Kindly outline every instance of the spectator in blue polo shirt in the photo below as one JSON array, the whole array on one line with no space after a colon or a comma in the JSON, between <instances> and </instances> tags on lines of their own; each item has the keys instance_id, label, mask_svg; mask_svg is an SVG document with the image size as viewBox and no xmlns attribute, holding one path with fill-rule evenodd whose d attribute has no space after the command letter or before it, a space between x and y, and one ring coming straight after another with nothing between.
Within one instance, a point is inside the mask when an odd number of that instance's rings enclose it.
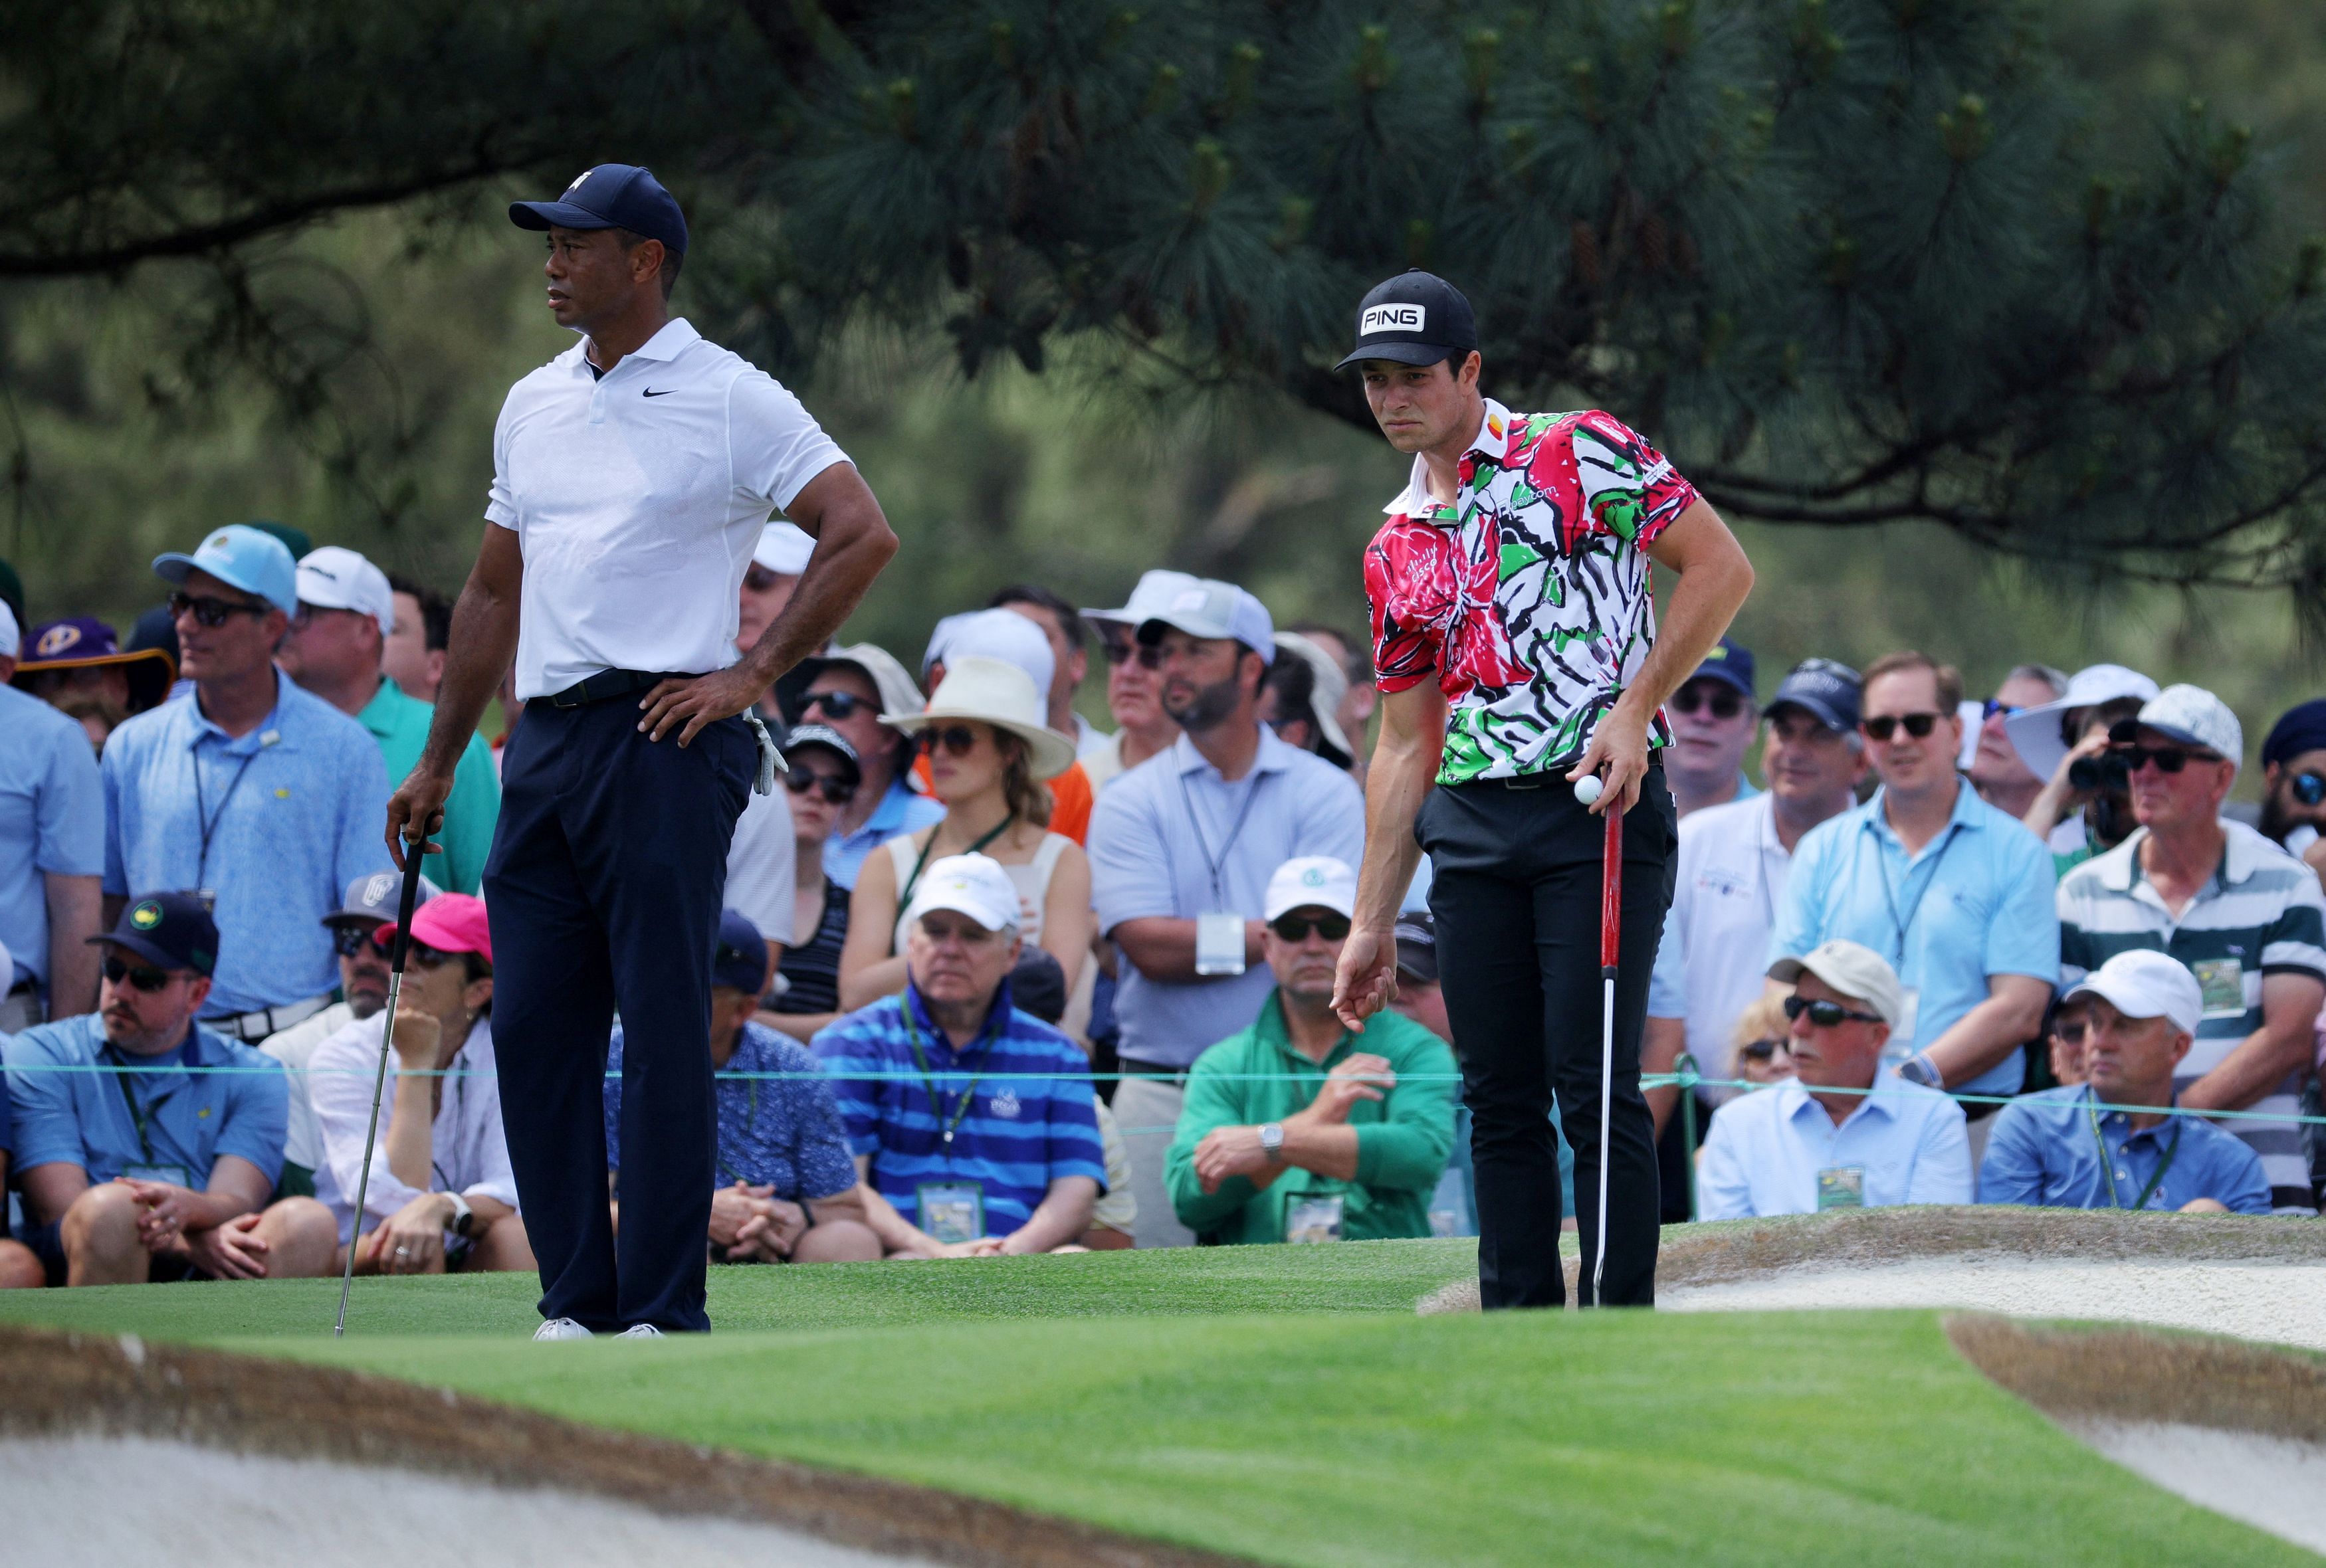
<instances>
[{"instance_id":1,"label":"spectator in blue polo shirt","mask_svg":"<svg viewBox=\"0 0 2326 1568\"><path fill-rule=\"evenodd\" d=\"M109 934L91 940L104 946L99 1012L31 1028L5 1043L5 1062L14 1091L16 1176L32 1229L26 1239L53 1285L100 1285L180 1279L321 1276L331 1271L337 1239L330 1211L310 1197L266 1204L282 1164L286 1128L286 1080L273 1059L196 1024L219 949L219 931L198 899L171 892L138 897Z\"/></svg>"},{"instance_id":2,"label":"spectator in blue polo shirt","mask_svg":"<svg viewBox=\"0 0 2326 1568\"><path fill-rule=\"evenodd\" d=\"M190 691L127 721L109 738L101 766L106 814L105 891L111 912L136 887L199 890L210 904L225 943L202 1021L217 1032L254 1044L323 1009L338 978L332 937L322 923L355 877L391 868L380 831L389 789L380 750L363 726L290 682L271 662L297 608L293 558L278 539L238 524L212 532L193 555L163 554L154 570L177 588L170 599Z\"/></svg>"},{"instance_id":3,"label":"spectator in blue polo shirt","mask_svg":"<svg viewBox=\"0 0 2326 1568\"><path fill-rule=\"evenodd\" d=\"M712 1262L806 1262L872 1260L883 1256L883 1247L865 1221L857 1171L832 1090L814 1054L753 1017L768 977L768 951L760 932L746 916L730 908L722 915L714 957L710 1045L716 1080L717 1137L709 1246ZM615 1175L618 1223L621 1139L623 1035L618 1024L610 1040L604 1099L608 1163Z\"/></svg>"},{"instance_id":4,"label":"spectator in blue polo shirt","mask_svg":"<svg viewBox=\"0 0 2326 1568\"><path fill-rule=\"evenodd\" d=\"M45 1284L45 1271L38 1257L21 1242L9 1239L5 1197L0 1197L0 1289L36 1288ZM15 1141L7 1072L0 1067L0 1194L5 1194L8 1185ZM0 943L0 983L12 978L14 966L4 945ZM5 604L0 604L0 612L5 612Z\"/></svg>"},{"instance_id":5,"label":"spectator in blue polo shirt","mask_svg":"<svg viewBox=\"0 0 2326 1568\"><path fill-rule=\"evenodd\" d=\"M2024 1083L2023 1044L2038 1036L2059 970L2061 939L2051 856L2022 824L1980 800L1955 771L1961 743L1960 676L1919 654L1901 652L1875 662L1865 673L1860 726L1882 787L1868 803L1812 829L1798 844L1768 951L1772 962L1801 954L1838 937L1861 943L1884 956L1899 976L1903 997L1884 1057L1909 1081L1983 1096L2014 1095ZM1990 1100L1968 1108L1974 1123L1991 1114Z\"/></svg>"},{"instance_id":6,"label":"spectator in blue polo shirt","mask_svg":"<svg viewBox=\"0 0 2326 1568\"><path fill-rule=\"evenodd\" d=\"M97 765L81 726L37 698L9 685L19 654L19 629L13 612L0 601L0 732L10 738L0 749L0 940L14 956L14 972L0 1000L0 1034L87 1010L95 996L96 979L86 942L99 927L98 878L103 866L103 807Z\"/></svg>"},{"instance_id":7,"label":"spectator in blue polo shirt","mask_svg":"<svg viewBox=\"0 0 2326 1568\"><path fill-rule=\"evenodd\" d=\"M2169 1115L2160 1109L2175 1106L2174 1069L2190 1052L2203 1015L2202 988L2184 963L2155 950L2132 949L2118 952L2070 988L2067 999L2087 1004L2083 1082L2016 1099L1999 1115L1979 1173L1979 1202L2043 1206L2268 1214L2274 1200L2259 1155L2243 1141L2196 1115Z\"/></svg>"},{"instance_id":8,"label":"spectator in blue polo shirt","mask_svg":"<svg viewBox=\"0 0 2326 1568\"><path fill-rule=\"evenodd\" d=\"M1066 1035L1013 1007L1006 980L1020 952L1019 895L1003 868L981 854L942 858L928 868L907 911L907 989L842 1018L815 1036L814 1048L833 1079L857 1166L868 1184L867 1214L889 1257L939 1257L1037 1253L1079 1245L1106 1178L1086 1060Z\"/></svg>"}]
</instances>

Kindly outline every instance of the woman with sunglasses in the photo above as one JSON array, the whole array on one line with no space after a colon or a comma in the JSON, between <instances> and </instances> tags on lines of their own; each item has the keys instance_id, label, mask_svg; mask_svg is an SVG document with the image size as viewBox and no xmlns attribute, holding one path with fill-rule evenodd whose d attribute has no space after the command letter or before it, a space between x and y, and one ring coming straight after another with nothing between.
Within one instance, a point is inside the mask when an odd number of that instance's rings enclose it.
<instances>
[{"instance_id":1,"label":"woman with sunglasses","mask_svg":"<svg viewBox=\"0 0 2326 1568\"><path fill-rule=\"evenodd\" d=\"M842 814L857 797L864 776L855 747L835 729L821 724L804 724L791 730L783 749L798 875L794 896L792 931L806 936L780 952L777 969L782 988L758 1019L804 1043L839 1016L839 964L850 922L851 895L823 870L823 848Z\"/></svg>"},{"instance_id":2,"label":"woman with sunglasses","mask_svg":"<svg viewBox=\"0 0 2326 1568\"><path fill-rule=\"evenodd\" d=\"M1075 760L1073 741L1047 727L1042 700L1024 670L999 660L969 655L953 663L923 713L884 719L891 728L915 737L930 760L935 793L947 811L939 823L890 841L866 859L852 894L851 927L841 961L842 1007L851 1011L903 988L906 979L901 918L926 867L947 856L979 853L999 862L1019 890L1025 917L1019 934L1058 960L1069 997L1075 997L1090 953L1094 927L1087 858L1070 840L1047 830L1051 798L1041 782L1065 771Z\"/></svg>"}]
</instances>

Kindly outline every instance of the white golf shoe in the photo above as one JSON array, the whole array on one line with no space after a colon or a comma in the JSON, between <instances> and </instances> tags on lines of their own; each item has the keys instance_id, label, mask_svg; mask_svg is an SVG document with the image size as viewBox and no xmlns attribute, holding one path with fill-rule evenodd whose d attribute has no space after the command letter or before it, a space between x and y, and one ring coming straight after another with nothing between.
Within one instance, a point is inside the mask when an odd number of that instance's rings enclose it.
<instances>
[{"instance_id":1,"label":"white golf shoe","mask_svg":"<svg viewBox=\"0 0 2326 1568\"><path fill-rule=\"evenodd\" d=\"M544 1322L537 1330L533 1338L535 1342L577 1340L593 1337L590 1330L571 1318L562 1317Z\"/></svg>"},{"instance_id":2,"label":"white golf shoe","mask_svg":"<svg viewBox=\"0 0 2326 1568\"><path fill-rule=\"evenodd\" d=\"M665 1337L660 1330L651 1323L639 1323L628 1328L614 1337L628 1340L643 1340Z\"/></svg>"}]
</instances>

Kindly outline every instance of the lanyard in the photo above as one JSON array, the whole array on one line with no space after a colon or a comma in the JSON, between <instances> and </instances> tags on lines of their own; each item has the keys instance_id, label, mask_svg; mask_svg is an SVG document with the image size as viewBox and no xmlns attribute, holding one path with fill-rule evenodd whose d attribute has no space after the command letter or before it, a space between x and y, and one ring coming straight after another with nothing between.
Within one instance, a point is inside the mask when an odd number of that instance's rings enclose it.
<instances>
[{"instance_id":1,"label":"lanyard","mask_svg":"<svg viewBox=\"0 0 2326 1568\"><path fill-rule=\"evenodd\" d=\"M1911 928L1921 905L1936 879L1941 865L1959 830L1960 824L1950 822L1936 854L1929 860L1927 872L1920 887L1901 918L1896 895L1887 873L1886 858L1879 856L1877 840L1877 867L1896 936L1897 961L1902 970L1906 960L1906 945ZM1909 880L1913 876L1914 868L1910 862L1904 874Z\"/></svg>"},{"instance_id":2,"label":"lanyard","mask_svg":"<svg viewBox=\"0 0 2326 1568\"><path fill-rule=\"evenodd\" d=\"M1000 1031L998 1018L981 1040L985 1048L981 1053L979 1066L963 1092L951 1118L947 1121L929 1061L920 1040L912 1010L913 993L909 988L899 1002L910 1044L936 1120L940 1127L944 1155L949 1164L955 1133L970 1109L974 1090L990 1059L991 1041Z\"/></svg>"},{"instance_id":3,"label":"lanyard","mask_svg":"<svg viewBox=\"0 0 2326 1568\"><path fill-rule=\"evenodd\" d=\"M1184 772L1179 775L1178 783L1186 813L1208 874L1212 894L1212 910L1218 911L1226 907L1223 888L1223 872L1228 858L1247 821L1266 775L1258 772L1255 760L1255 771L1236 819L1216 858L1213 855Z\"/></svg>"},{"instance_id":4,"label":"lanyard","mask_svg":"<svg viewBox=\"0 0 2326 1568\"><path fill-rule=\"evenodd\" d=\"M198 737L191 750L197 801L197 812L200 832L200 858L195 886L198 889L207 886L207 861L214 835L249 768L271 741L262 737L258 749L247 754L234 775L215 814L209 812L205 803L200 756L201 737Z\"/></svg>"},{"instance_id":5,"label":"lanyard","mask_svg":"<svg viewBox=\"0 0 2326 1568\"><path fill-rule=\"evenodd\" d=\"M156 1164L150 1141L149 1127L158 1106L173 1093L178 1086L173 1084L163 1089L141 1107L131 1086L132 1072L123 1072L114 1075L132 1119L144 1164L151 1167ZM108 1045L107 1049L120 1066L131 1066L118 1048ZM185 1047L175 1053L182 1063L186 1061Z\"/></svg>"},{"instance_id":6,"label":"lanyard","mask_svg":"<svg viewBox=\"0 0 2326 1568\"><path fill-rule=\"evenodd\" d=\"M2088 1119L2100 1160L2101 1173L2107 1183L2112 1208L2124 1208L2113 1173L2113 1160L2101 1132L2096 1098L2087 1085L2087 1109ZM2177 1154L2184 1127L2183 1118L2175 1116L2172 1135L2155 1169L2131 1208L2136 1211L2145 1210L2160 1187Z\"/></svg>"},{"instance_id":7,"label":"lanyard","mask_svg":"<svg viewBox=\"0 0 2326 1568\"><path fill-rule=\"evenodd\" d=\"M898 906L900 912L908 908L913 892L928 860L944 825L942 822L931 830L929 838L921 849L911 872L898 895ZM1013 812L961 853L970 856L978 853L1005 832L1017 820Z\"/></svg>"}]
</instances>

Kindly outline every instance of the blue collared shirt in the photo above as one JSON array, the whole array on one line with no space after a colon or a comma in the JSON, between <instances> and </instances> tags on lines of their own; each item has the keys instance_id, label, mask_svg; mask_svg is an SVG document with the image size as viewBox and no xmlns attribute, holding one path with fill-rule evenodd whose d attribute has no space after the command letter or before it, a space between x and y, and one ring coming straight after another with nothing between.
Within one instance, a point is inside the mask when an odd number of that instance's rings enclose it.
<instances>
[{"instance_id":1,"label":"blue collared shirt","mask_svg":"<svg viewBox=\"0 0 2326 1568\"><path fill-rule=\"evenodd\" d=\"M0 733L8 738L0 747L0 938L14 959L18 978L46 979L50 962L45 875L99 876L104 868L104 805L96 758L81 724L28 693L0 683Z\"/></svg>"},{"instance_id":2,"label":"blue collared shirt","mask_svg":"<svg viewBox=\"0 0 2326 1568\"><path fill-rule=\"evenodd\" d=\"M1912 1204L1964 1204L1972 1202L1973 1183L1964 1112L1953 1100L1884 1072L1838 1127L1828 1112L1795 1079L1744 1094L1721 1107L1712 1118L1702 1153L1698 1177L1699 1219L1717 1220L1811 1212L1819 1208L1819 1172L1855 1169L1865 1207Z\"/></svg>"},{"instance_id":3,"label":"blue collared shirt","mask_svg":"<svg viewBox=\"0 0 2326 1568\"><path fill-rule=\"evenodd\" d=\"M902 778L894 779L878 807L860 828L850 833L834 832L825 840L823 851L825 874L835 885L852 891L864 859L873 849L893 838L913 833L943 819L946 810L942 803L913 792Z\"/></svg>"},{"instance_id":4,"label":"blue collared shirt","mask_svg":"<svg viewBox=\"0 0 2326 1568\"><path fill-rule=\"evenodd\" d=\"M109 737L101 765L106 819L104 891L124 896L158 891L212 889L221 947L205 1013L215 1019L330 993L340 979L331 934L321 923L353 879L391 868L383 837L388 783L380 748L362 725L277 673L277 705L262 724L235 738L203 717L192 693L127 720Z\"/></svg>"},{"instance_id":5,"label":"blue collared shirt","mask_svg":"<svg viewBox=\"0 0 2326 1568\"><path fill-rule=\"evenodd\" d=\"M2143 1208L2173 1211L2200 1198L2213 1199L2235 1212L2260 1215L2272 1211L2272 1193L2258 1156L2245 1142L2198 1116L2169 1118L2148 1128L2132 1129L2130 1112L2099 1109L2090 1085L2060 1087L2014 1100L1999 1112L1979 1172L1979 1202L2089 1209L2135 1207L2171 1149L2171 1162Z\"/></svg>"},{"instance_id":6,"label":"blue collared shirt","mask_svg":"<svg viewBox=\"0 0 2326 1568\"><path fill-rule=\"evenodd\" d=\"M746 1021L723 1073L788 1075L765 1078L720 1077L715 1083L717 1133L715 1161L720 1187L740 1181L773 1186L775 1197L788 1202L822 1200L854 1189L857 1174L833 1090L815 1054L764 1025ZM619 1172L624 1035L618 1025L611 1037L603 1096L609 1167Z\"/></svg>"},{"instance_id":7,"label":"blue collared shirt","mask_svg":"<svg viewBox=\"0 0 2326 1568\"><path fill-rule=\"evenodd\" d=\"M1355 868L1363 858L1363 797L1346 774L1261 727L1254 764L1242 778L1229 784L1184 734L1170 749L1116 779L1096 802L1088 839L1093 898L1102 933L1139 917L1193 919L1208 911L1229 911L1248 921L1263 918L1266 885L1278 867L1297 856L1333 856ZM1252 965L1242 975L1166 982L1151 979L1126 962L1115 999L1121 1056L1175 1067L1188 1066L1207 1046L1247 1028L1274 988L1274 975L1263 965Z\"/></svg>"},{"instance_id":8,"label":"blue collared shirt","mask_svg":"<svg viewBox=\"0 0 2326 1568\"><path fill-rule=\"evenodd\" d=\"M833 1082L851 1155L870 1156L869 1174L879 1191L909 1222L919 1223L918 1190L921 1183L977 1182L982 1185L987 1236L1006 1237L1025 1225L1054 1181L1086 1175L1106 1191L1105 1164L1087 1058L1064 1034L1011 1006L1006 981L999 990L984 1032L963 1052L932 1022L915 987L841 1018L814 1036L814 1049ZM917 1038L937 1092L934 1104L911 1044ZM942 1138L939 1113L954 1133L949 1152Z\"/></svg>"},{"instance_id":9,"label":"blue collared shirt","mask_svg":"<svg viewBox=\"0 0 2326 1568\"><path fill-rule=\"evenodd\" d=\"M1825 941L1839 938L1858 942L1892 962L1904 988L1914 997L1912 1026L1893 1030L1897 1056L1927 1047L1990 995L1989 977L1999 974L2026 975L2057 986L2061 939L2051 854L2022 823L1978 799L1968 784L1958 781L1954 810L1947 826L1912 858L1884 815L1884 793L1809 831L1797 845L1766 960L1805 956ZM2024 1056L2016 1050L1958 1090L1983 1094L2014 1094L2024 1081Z\"/></svg>"},{"instance_id":10,"label":"blue collared shirt","mask_svg":"<svg viewBox=\"0 0 2326 1568\"><path fill-rule=\"evenodd\" d=\"M99 1014L84 1014L28 1029L5 1041L15 1123L14 1170L62 1162L80 1166L93 1184L112 1180L132 1166L179 1166L194 1190L205 1189L219 1156L236 1155L256 1165L272 1184L280 1175L287 1127L287 1081L280 1062L196 1025L188 1046L155 1058L129 1057L108 1045ZM152 1067L154 1071L124 1074L84 1069L122 1065ZM142 1139L128 1100L133 1098L145 1122ZM188 1072L187 1065L234 1071Z\"/></svg>"}]
</instances>

